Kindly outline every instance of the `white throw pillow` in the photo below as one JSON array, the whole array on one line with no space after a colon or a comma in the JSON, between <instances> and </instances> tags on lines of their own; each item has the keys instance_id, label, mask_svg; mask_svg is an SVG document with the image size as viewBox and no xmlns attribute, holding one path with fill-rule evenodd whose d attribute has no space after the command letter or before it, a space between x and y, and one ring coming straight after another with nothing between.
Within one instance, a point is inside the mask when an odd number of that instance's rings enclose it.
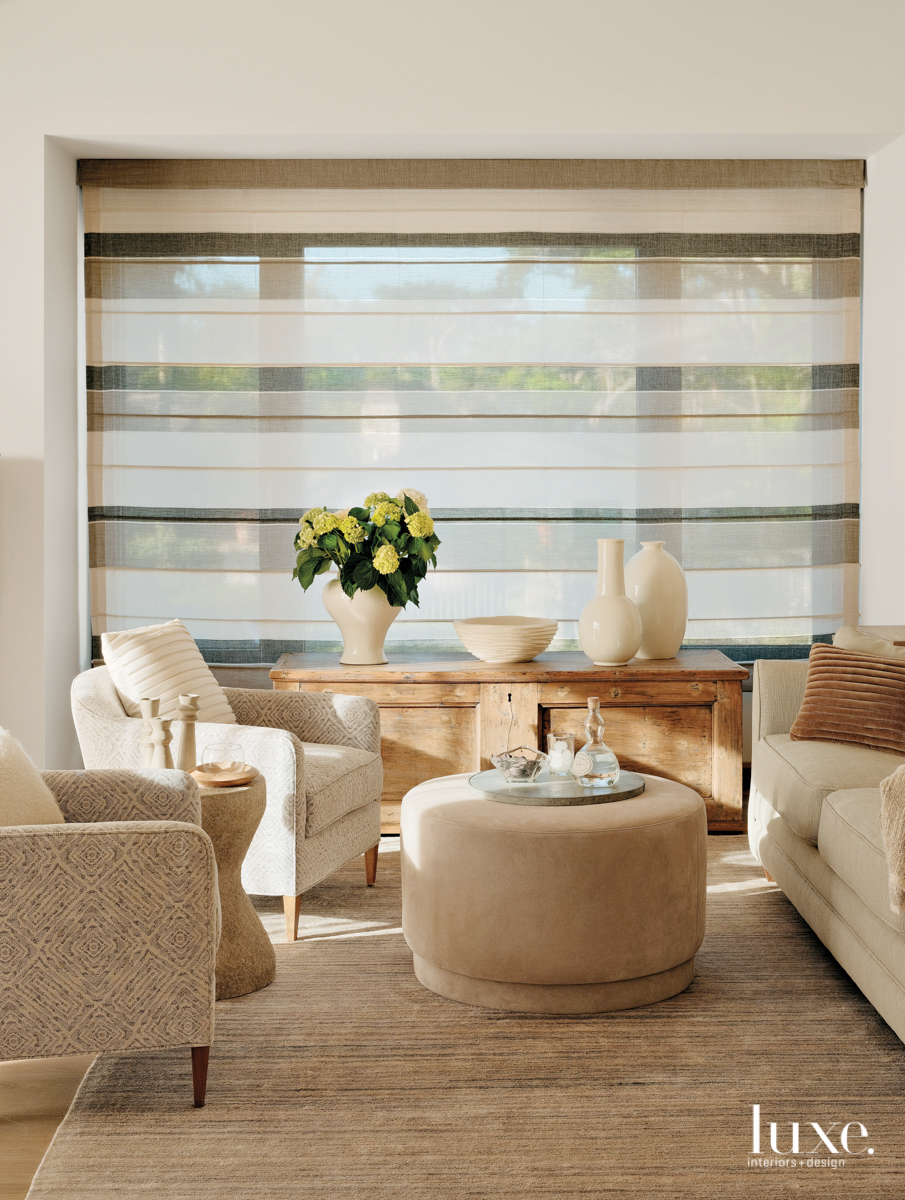
<instances>
[{"instance_id":1,"label":"white throw pillow","mask_svg":"<svg viewBox=\"0 0 905 1200\"><path fill-rule=\"evenodd\" d=\"M63 823L65 819L52 793L18 741L7 730L0 728L0 827L24 825L39 825Z\"/></svg>"},{"instance_id":2,"label":"white throw pillow","mask_svg":"<svg viewBox=\"0 0 905 1200\"><path fill-rule=\"evenodd\" d=\"M133 718L141 715L139 700L146 697L160 699L159 717L176 718L179 694L195 694L199 697L198 722L236 724L236 718L223 693L184 624L178 619L158 625L101 635L103 656L126 713Z\"/></svg>"},{"instance_id":3,"label":"white throw pillow","mask_svg":"<svg viewBox=\"0 0 905 1200\"><path fill-rule=\"evenodd\" d=\"M905 659L905 646L896 646L890 641L877 635L866 633L854 627L840 627L833 637L833 645L850 652L875 656L887 659Z\"/></svg>"}]
</instances>

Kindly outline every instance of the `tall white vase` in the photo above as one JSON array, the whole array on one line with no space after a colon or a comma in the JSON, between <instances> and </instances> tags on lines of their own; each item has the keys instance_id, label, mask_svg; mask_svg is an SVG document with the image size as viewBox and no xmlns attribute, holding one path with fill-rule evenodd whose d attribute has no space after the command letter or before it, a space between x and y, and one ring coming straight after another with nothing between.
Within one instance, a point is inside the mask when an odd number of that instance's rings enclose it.
<instances>
[{"instance_id":1,"label":"tall white vase","mask_svg":"<svg viewBox=\"0 0 905 1200\"><path fill-rule=\"evenodd\" d=\"M344 648L340 663L344 665L363 665L384 664L388 662L384 650L384 639L393 621L403 609L390 605L382 589L375 587L366 591L359 589L351 599L343 591L338 578L332 578L324 587L322 597L324 606L339 628L343 638Z\"/></svg>"},{"instance_id":2,"label":"tall white vase","mask_svg":"<svg viewBox=\"0 0 905 1200\"><path fill-rule=\"evenodd\" d=\"M625 594L623 560L625 539L598 539L597 593L583 610L579 623L579 640L582 650L597 666L624 666L637 652L642 640L642 624L637 608Z\"/></svg>"},{"instance_id":3,"label":"tall white vase","mask_svg":"<svg viewBox=\"0 0 905 1200\"><path fill-rule=\"evenodd\" d=\"M681 566L673 556L664 550L662 541L641 542L642 548L625 567L626 593L635 604L641 616L642 626L642 640L636 656L643 659L673 659L680 649L686 630L688 604L687 583Z\"/></svg>"}]
</instances>

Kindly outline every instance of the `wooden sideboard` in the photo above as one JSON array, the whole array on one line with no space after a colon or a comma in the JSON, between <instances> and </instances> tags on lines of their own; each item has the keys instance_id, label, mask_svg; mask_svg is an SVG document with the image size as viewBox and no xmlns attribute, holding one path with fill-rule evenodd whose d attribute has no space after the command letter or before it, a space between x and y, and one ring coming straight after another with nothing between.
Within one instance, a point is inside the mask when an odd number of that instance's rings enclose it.
<instances>
[{"instance_id":1,"label":"wooden sideboard","mask_svg":"<svg viewBox=\"0 0 905 1200\"><path fill-rule=\"evenodd\" d=\"M742 682L748 672L717 651L686 651L673 660L633 661L621 668L596 667L580 652L545 653L529 663L487 664L467 655L415 654L393 656L385 666L344 667L330 654L285 654L270 674L276 690L345 692L370 697L380 704L384 779L382 832L398 832L400 800L417 783L438 776L490 768L489 756L507 747L510 707L515 719L509 744L545 748L547 730L573 730L577 745L583 744L588 696L599 695L606 728L604 736L624 768L654 774L686 784L704 796L711 831L742 830Z\"/></svg>"}]
</instances>

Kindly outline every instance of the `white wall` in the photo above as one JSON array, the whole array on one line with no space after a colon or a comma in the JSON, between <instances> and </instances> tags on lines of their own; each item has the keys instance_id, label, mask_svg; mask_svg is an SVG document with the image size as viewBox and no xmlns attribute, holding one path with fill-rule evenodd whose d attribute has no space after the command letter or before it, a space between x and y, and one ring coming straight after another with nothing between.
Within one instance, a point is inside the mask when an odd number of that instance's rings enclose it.
<instances>
[{"instance_id":1,"label":"white wall","mask_svg":"<svg viewBox=\"0 0 905 1200\"><path fill-rule=\"evenodd\" d=\"M0 161L4 175L0 192L0 348L2 352L0 456L0 724L12 728L37 761L60 766L76 761L65 693L79 662L76 487L75 158L78 154L160 156L488 156L715 157L862 156L874 153L905 132L900 54L905 8L885 0L771 0L733 6L718 0L437 0L254 0L0 0ZM883 446L882 430L901 408L902 317L885 308L891 328L871 343L865 373L872 409L865 447ZM876 621L897 609L900 581L874 565L886 556L885 531L901 539L883 496L871 505L880 535L865 539L865 593ZM903 193L896 150L877 154L869 220L896 231ZM894 299L901 267L871 264L878 287Z\"/></svg>"}]
</instances>

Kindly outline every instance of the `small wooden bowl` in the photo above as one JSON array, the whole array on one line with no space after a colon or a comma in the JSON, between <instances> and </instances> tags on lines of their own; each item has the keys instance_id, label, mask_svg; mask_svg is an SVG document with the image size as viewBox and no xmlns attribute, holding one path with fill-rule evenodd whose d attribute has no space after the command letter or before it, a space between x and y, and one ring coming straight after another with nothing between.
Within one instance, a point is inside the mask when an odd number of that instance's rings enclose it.
<instances>
[{"instance_id":1,"label":"small wooden bowl","mask_svg":"<svg viewBox=\"0 0 905 1200\"><path fill-rule=\"evenodd\" d=\"M252 782L259 774L259 770L244 763L243 771L228 770L225 763L224 768L212 773L197 766L190 774L202 787L233 787L244 786ZM219 768L222 764L214 764Z\"/></svg>"}]
</instances>

